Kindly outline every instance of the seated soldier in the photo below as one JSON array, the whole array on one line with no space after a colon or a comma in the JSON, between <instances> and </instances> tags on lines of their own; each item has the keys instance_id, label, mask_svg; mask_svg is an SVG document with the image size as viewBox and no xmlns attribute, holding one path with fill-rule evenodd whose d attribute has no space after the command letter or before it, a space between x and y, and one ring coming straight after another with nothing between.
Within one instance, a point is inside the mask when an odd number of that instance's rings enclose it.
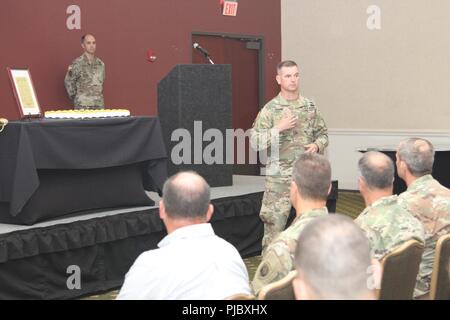
<instances>
[{"instance_id":1,"label":"seated soldier","mask_svg":"<svg viewBox=\"0 0 450 320\"><path fill-rule=\"evenodd\" d=\"M423 223L425 231L425 248L420 267L416 286L414 294L416 298L429 294L436 243L439 237L450 232L450 190L442 185L431 176L434 160L434 147L430 142L424 139L414 138L404 140L400 143L396 153L397 159L396 164L399 177L403 179L407 186L407 190L399 196L399 202L406 208L419 220Z\"/></svg>"},{"instance_id":2,"label":"seated soldier","mask_svg":"<svg viewBox=\"0 0 450 320\"><path fill-rule=\"evenodd\" d=\"M294 253L298 237L306 225L317 217L328 214L326 203L328 195L331 189L331 171L330 164L326 158L319 154L306 153L301 155L294 165L293 174L293 180L290 187L290 196L291 202L296 211L296 217L289 228L284 231L270 244L263 255L262 260L256 271L252 284L253 289L256 295L263 286L278 280L285 276L292 270L294 270Z\"/></svg>"},{"instance_id":3,"label":"seated soldier","mask_svg":"<svg viewBox=\"0 0 450 320\"><path fill-rule=\"evenodd\" d=\"M424 230L421 222L414 218L412 214L398 203L398 196L392 195L394 175L394 165L391 159L383 153L373 151L365 153L359 161L359 170L361 175L358 182L360 191L365 201L367 207L358 217L355 221L365 232L370 242L372 254L375 259L380 260L386 255L405 242L411 239L415 239L424 243Z\"/></svg>"}]
</instances>

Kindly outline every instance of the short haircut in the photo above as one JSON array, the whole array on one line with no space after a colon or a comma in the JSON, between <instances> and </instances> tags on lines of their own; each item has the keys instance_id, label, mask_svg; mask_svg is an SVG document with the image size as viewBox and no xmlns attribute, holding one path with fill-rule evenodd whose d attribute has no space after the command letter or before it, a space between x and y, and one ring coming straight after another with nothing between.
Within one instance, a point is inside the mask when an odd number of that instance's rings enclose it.
<instances>
[{"instance_id":1,"label":"short haircut","mask_svg":"<svg viewBox=\"0 0 450 320\"><path fill-rule=\"evenodd\" d=\"M81 38L81 43L83 44L86 37L88 36L92 36L93 38L93 35L91 34L84 34Z\"/></svg>"},{"instance_id":2,"label":"short haircut","mask_svg":"<svg viewBox=\"0 0 450 320\"><path fill-rule=\"evenodd\" d=\"M375 151L371 151L365 153L360 159L358 163L360 173L366 182L370 189L384 189L392 187L394 177L395 169L393 161L386 155L380 152Z\"/></svg>"},{"instance_id":3,"label":"short haircut","mask_svg":"<svg viewBox=\"0 0 450 320\"><path fill-rule=\"evenodd\" d=\"M163 187L163 197L162 199L167 215L172 218L182 218L186 219L202 217L206 216L206 215L210 201L210 188L206 181L198 174L192 171L187 171L185 172L180 172L169 178L165 183Z\"/></svg>"},{"instance_id":4,"label":"short haircut","mask_svg":"<svg viewBox=\"0 0 450 320\"><path fill-rule=\"evenodd\" d=\"M331 184L331 167L329 161L322 155L315 153L304 153L299 156L297 161L295 162L293 172L293 180L297 186L303 198L314 200L327 200L330 186Z\"/></svg>"},{"instance_id":5,"label":"short haircut","mask_svg":"<svg viewBox=\"0 0 450 320\"><path fill-rule=\"evenodd\" d=\"M277 64L277 73L279 73L282 68L285 67L292 67L296 66L298 67L297 63L291 60L284 60L286 61L282 61Z\"/></svg>"},{"instance_id":6,"label":"short haircut","mask_svg":"<svg viewBox=\"0 0 450 320\"><path fill-rule=\"evenodd\" d=\"M398 155L400 159L406 163L408 169L414 177L420 177L432 173L433 166L434 162L434 157L435 153L433 145L428 140L419 138L410 138L404 140L400 142L398 149Z\"/></svg>"},{"instance_id":7,"label":"short haircut","mask_svg":"<svg viewBox=\"0 0 450 320\"><path fill-rule=\"evenodd\" d=\"M371 265L371 261L369 241L364 233L352 219L340 214L333 214L316 218L307 225L299 236L295 252L295 265L298 272L302 275L303 279L319 299L358 299L370 292L368 285L369 274L368 269Z\"/></svg>"}]
</instances>

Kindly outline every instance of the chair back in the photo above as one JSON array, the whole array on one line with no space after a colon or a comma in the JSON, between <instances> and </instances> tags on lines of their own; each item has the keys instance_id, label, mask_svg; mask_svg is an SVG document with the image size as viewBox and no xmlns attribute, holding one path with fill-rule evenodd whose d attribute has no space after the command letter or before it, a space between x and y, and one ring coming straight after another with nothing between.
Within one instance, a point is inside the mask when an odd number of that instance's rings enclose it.
<instances>
[{"instance_id":1,"label":"chair back","mask_svg":"<svg viewBox=\"0 0 450 320\"><path fill-rule=\"evenodd\" d=\"M440 237L436 243L435 254L432 273L430 295L430 299L437 300L450 300L450 234L447 234Z\"/></svg>"},{"instance_id":2,"label":"chair back","mask_svg":"<svg viewBox=\"0 0 450 320\"><path fill-rule=\"evenodd\" d=\"M416 280L424 249L424 245L420 242L416 240L408 240L386 256L382 261L382 267L383 273L381 281L381 286L378 299L383 300L408 300L413 298L414 289L416 284Z\"/></svg>"},{"instance_id":3,"label":"chair back","mask_svg":"<svg viewBox=\"0 0 450 320\"><path fill-rule=\"evenodd\" d=\"M283 278L275 282L269 284L263 287L260 291L258 295L258 300L295 300L294 290L292 283L298 272L294 270L289 273Z\"/></svg>"}]
</instances>

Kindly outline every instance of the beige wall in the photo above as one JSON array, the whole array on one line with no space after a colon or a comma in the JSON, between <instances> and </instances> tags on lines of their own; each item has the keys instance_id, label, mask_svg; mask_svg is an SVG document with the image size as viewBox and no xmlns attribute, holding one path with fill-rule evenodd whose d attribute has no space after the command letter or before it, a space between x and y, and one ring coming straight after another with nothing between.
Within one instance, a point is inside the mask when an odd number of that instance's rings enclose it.
<instances>
[{"instance_id":1,"label":"beige wall","mask_svg":"<svg viewBox=\"0 0 450 320\"><path fill-rule=\"evenodd\" d=\"M314 99L324 115L329 128L402 129L413 130L450 130L450 0L444 0L302 0L282 0L282 58L295 60L300 64L302 76L302 93L306 96ZM378 5L381 9L381 30L373 31L368 30L366 22L369 16L366 12L369 5Z\"/></svg>"}]
</instances>

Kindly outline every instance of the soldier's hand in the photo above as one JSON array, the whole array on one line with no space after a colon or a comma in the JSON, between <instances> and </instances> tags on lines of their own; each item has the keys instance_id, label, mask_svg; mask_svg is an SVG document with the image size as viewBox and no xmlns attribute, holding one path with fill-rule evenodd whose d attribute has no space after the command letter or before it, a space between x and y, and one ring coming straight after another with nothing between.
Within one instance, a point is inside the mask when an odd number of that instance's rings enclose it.
<instances>
[{"instance_id":1,"label":"soldier's hand","mask_svg":"<svg viewBox=\"0 0 450 320\"><path fill-rule=\"evenodd\" d=\"M68 66L68 71L71 71L72 70L72 66L70 66L72 65Z\"/></svg>"},{"instance_id":2,"label":"soldier's hand","mask_svg":"<svg viewBox=\"0 0 450 320\"><path fill-rule=\"evenodd\" d=\"M285 114L278 124L274 127L280 131L278 132L283 132L283 131L291 129L295 127L297 123L297 118L294 116L290 114Z\"/></svg>"},{"instance_id":3,"label":"soldier's hand","mask_svg":"<svg viewBox=\"0 0 450 320\"><path fill-rule=\"evenodd\" d=\"M308 144L304 146L306 154L307 153L317 153L319 150L318 146L314 143L310 144Z\"/></svg>"}]
</instances>

